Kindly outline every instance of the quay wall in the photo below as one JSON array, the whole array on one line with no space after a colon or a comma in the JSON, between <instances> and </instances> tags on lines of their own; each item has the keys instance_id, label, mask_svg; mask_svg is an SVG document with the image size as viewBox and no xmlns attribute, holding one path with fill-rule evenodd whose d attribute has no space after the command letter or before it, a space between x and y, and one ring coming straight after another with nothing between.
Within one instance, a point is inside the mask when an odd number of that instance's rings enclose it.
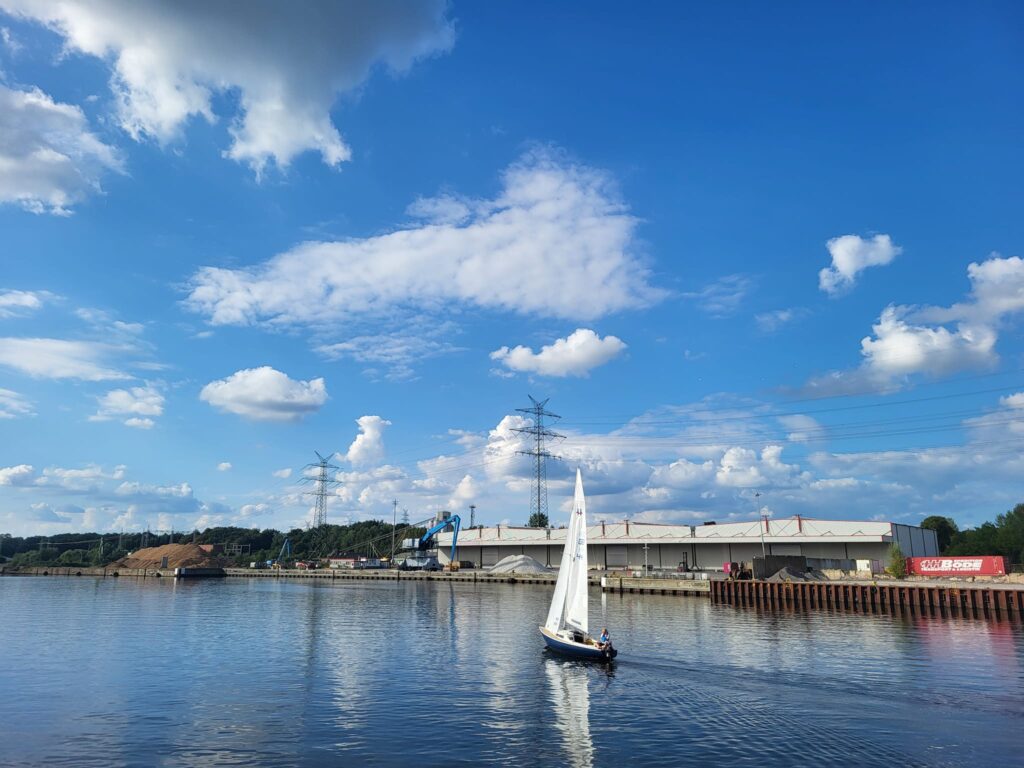
<instances>
[{"instance_id":1,"label":"quay wall","mask_svg":"<svg viewBox=\"0 0 1024 768\"><path fill-rule=\"evenodd\" d=\"M711 582L712 602L751 607L771 607L792 606L810 609L829 609L859 612L894 612L947 613L976 618L1001 617L1024 618L1024 587L1018 584L909 582L903 581L833 581L785 582L720 580Z\"/></svg>"}]
</instances>

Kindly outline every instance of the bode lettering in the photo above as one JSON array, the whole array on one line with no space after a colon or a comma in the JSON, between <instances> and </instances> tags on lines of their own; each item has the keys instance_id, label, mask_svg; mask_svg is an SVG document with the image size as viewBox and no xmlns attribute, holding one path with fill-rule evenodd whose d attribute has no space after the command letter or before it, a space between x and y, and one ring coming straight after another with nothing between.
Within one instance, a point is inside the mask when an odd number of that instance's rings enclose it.
<instances>
[{"instance_id":1,"label":"bode lettering","mask_svg":"<svg viewBox=\"0 0 1024 768\"><path fill-rule=\"evenodd\" d=\"M982 569L984 562L980 559L966 559L962 560L940 559L930 559L928 560L922 560L919 565L919 570L923 572L926 571L977 571Z\"/></svg>"}]
</instances>

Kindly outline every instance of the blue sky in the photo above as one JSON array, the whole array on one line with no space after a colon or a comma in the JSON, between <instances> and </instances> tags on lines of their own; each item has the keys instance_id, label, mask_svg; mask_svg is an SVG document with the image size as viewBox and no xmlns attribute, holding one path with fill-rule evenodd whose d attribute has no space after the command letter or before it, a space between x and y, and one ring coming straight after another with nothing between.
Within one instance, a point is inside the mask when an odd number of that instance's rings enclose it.
<instances>
[{"instance_id":1,"label":"blue sky","mask_svg":"<svg viewBox=\"0 0 1024 768\"><path fill-rule=\"evenodd\" d=\"M571 495L571 472L581 465L596 516L666 521L747 518L764 504L772 514L913 522L936 512L973 525L1018 503L1024 441L1024 360L1019 332L1024 296L1019 182L1024 15L1014 3L830 5L668 4L624 11L614 4L308 3L299 14L276 3L252 3L247 14L204 3L0 1L0 530L16 533L305 524L310 508L299 480L315 449L334 456L342 483L329 508L334 522L388 516L395 498L413 520L474 503L483 522L524 523L529 511L529 461L518 454L527 394L550 400L566 439L552 448L565 459L549 465L551 509L558 515Z\"/></svg>"}]
</instances>

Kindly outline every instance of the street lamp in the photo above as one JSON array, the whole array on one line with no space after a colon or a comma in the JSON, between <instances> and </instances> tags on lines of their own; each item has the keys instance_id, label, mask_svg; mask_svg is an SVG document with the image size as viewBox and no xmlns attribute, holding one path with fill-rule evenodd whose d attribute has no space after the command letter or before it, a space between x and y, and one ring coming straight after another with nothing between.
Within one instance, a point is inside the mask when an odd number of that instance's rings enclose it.
<instances>
[{"instance_id":1,"label":"street lamp","mask_svg":"<svg viewBox=\"0 0 1024 768\"><path fill-rule=\"evenodd\" d=\"M765 517L762 512L759 502L759 499L761 495L759 491L755 491L754 495L756 510L759 516L759 525L763 559L767 557L766 552L766 548L764 536L764 532L765 524L764 526Z\"/></svg>"}]
</instances>

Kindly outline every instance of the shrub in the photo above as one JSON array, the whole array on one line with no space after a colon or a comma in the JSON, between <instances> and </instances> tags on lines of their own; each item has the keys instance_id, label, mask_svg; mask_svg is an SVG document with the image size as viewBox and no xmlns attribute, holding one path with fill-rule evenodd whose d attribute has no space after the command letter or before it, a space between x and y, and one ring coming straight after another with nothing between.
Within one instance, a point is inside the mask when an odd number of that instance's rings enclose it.
<instances>
[{"instance_id":1,"label":"shrub","mask_svg":"<svg viewBox=\"0 0 1024 768\"><path fill-rule=\"evenodd\" d=\"M892 576L898 579L906 578L907 572L906 558L898 544L894 542L891 546L889 552L889 557L890 563L887 569Z\"/></svg>"}]
</instances>

